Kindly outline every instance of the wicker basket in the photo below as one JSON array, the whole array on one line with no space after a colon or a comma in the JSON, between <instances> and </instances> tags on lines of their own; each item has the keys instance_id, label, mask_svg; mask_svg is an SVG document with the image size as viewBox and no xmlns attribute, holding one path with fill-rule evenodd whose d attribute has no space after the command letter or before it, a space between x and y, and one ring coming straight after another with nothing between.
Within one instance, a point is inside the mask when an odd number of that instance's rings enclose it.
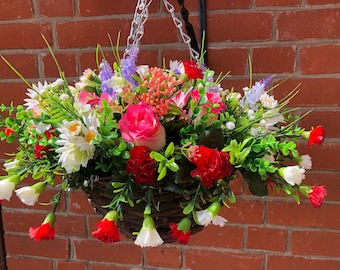
<instances>
[{"instance_id":1,"label":"wicker basket","mask_svg":"<svg viewBox=\"0 0 340 270\"><path fill-rule=\"evenodd\" d=\"M153 196L154 202L158 207L159 211L153 209L151 216L153 217L157 230L165 243L175 242L169 234L169 223L178 223L181 219L185 217L179 205L180 202L187 202L191 200L190 196L167 191L160 188L154 190ZM138 232L141 228L144 217L143 213L145 208L145 202L141 202L132 207L127 204L123 204L123 221L118 221L118 226L121 232L128 238L135 238L134 232ZM91 183L91 187L83 188L96 212L104 216L109 209L101 207L107 205L111 202L111 198L107 194L107 190L111 188L111 178L105 177L96 180ZM191 234L198 232L204 227L194 224L191 229ZM138 194L134 194L136 199L138 199Z\"/></svg>"}]
</instances>

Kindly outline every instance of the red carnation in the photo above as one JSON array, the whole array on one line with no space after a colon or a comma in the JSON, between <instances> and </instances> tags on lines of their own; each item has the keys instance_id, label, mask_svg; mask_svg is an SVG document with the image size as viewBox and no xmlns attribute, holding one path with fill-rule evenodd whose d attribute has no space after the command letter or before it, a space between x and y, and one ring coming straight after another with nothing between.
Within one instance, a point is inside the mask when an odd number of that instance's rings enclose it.
<instances>
[{"instance_id":1,"label":"red carnation","mask_svg":"<svg viewBox=\"0 0 340 270\"><path fill-rule=\"evenodd\" d=\"M308 142L308 146L311 147L313 143L319 145L323 142L324 138L325 129L321 126L318 126L316 127L310 131Z\"/></svg>"},{"instance_id":2,"label":"red carnation","mask_svg":"<svg viewBox=\"0 0 340 270\"><path fill-rule=\"evenodd\" d=\"M13 133L15 133L15 131L11 128L5 128L5 132L4 130L6 137L8 137Z\"/></svg>"},{"instance_id":3,"label":"red carnation","mask_svg":"<svg viewBox=\"0 0 340 270\"><path fill-rule=\"evenodd\" d=\"M195 80L199 78L201 79L203 78L203 74L202 71L197 65L194 61L189 61L187 60L182 62L184 66L185 72L187 74L188 78L193 79Z\"/></svg>"},{"instance_id":4,"label":"red carnation","mask_svg":"<svg viewBox=\"0 0 340 270\"><path fill-rule=\"evenodd\" d=\"M228 153L224 152L220 152L216 149L212 149L204 146L205 145L195 146L190 148L189 160L198 167L190 173L192 177L199 177L203 185L209 187L213 186L213 181L219 180L231 175L233 171L233 167L229 161L230 157Z\"/></svg>"},{"instance_id":5,"label":"red carnation","mask_svg":"<svg viewBox=\"0 0 340 270\"><path fill-rule=\"evenodd\" d=\"M120 240L120 234L118 228L116 224L117 220L117 212L112 210L108 212L102 220L97 223L97 230L91 233L92 236L100 240L105 243L119 242Z\"/></svg>"},{"instance_id":6,"label":"red carnation","mask_svg":"<svg viewBox=\"0 0 340 270\"><path fill-rule=\"evenodd\" d=\"M52 212L50 212L46 217L42 224L38 227L30 227L29 231L29 235L31 239L32 237L35 241L48 240L53 240L55 236L55 230L53 226L54 226L55 218L55 214Z\"/></svg>"},{"instance_id":7,"label":"red carnation","mask_svg":"<svg viewBox=\"0 0 340 270\"><path fill-rule=\"evenodd\" d=\"M43 158L46 153L48 152L51 147L48 145L41 145L38 141L34 147L34 158L38 159ZM48 140L57 135L53 132L51 132L48 130L44 133L47 140L48 138ZM40 135L38 138L39 140L43 138Z\"/></svg>"},{"instance_id":8,"label":"red carnation","mask_svg":"<svg viewBox=\"0 0 340 270\"><path fill-rule=\"evenodd\" d=\"M190 234L191 220L188 218L184 218L177 224L173 223L169 224L170 230L170 234L173 239L182 244L188 244L189 238L190 238Z\"/></svg>"},{"instance_id":9,"label":"red carnation","mask_svg":"<svg viewBox=\"0 0 340 270\"><path fill-rule=\"evenodd\" d=\"M155 161L150 157L151 149L145 146L134 146L130 151L130 158L127 163L126 172L129 174L135 174L135 180L136 184L146 184L153 185L156 179L155 174L156 170L155 165L156 165Z\"/></svg>"},{"instance_id":10,"label":"red carnation","mask_svg":"<svg viewBox=\"0 0 340 270\"><path fill-rule=\"evenodd\" d=\"M312 191L308 194L309 198L309 199L314 207L317 208L318 208L321 206L324 199L327 193L326 186L322 185L324 186L314 186L312 187Z\"/></svg>"}]
</instances>

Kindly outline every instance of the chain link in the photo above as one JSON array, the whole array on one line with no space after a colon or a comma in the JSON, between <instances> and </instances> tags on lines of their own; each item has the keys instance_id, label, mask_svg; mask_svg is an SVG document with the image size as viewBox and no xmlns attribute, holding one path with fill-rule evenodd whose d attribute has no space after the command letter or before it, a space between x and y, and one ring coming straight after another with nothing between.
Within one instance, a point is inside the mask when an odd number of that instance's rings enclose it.
<instances>
[{"instance_id":1,"label":"chain link","mask_svg":"<svg viewBox=\"0 0 340 270\"><path fill-rule=\"evenodd\" d=\"M138 0L135 10L133 21L131 22L131 26L129 35L127 39L127 46L124 54L128 54L131 48L134 47L139 47L139 43L144 34L144 25L149 16L148 8L152 1L153 0Z\"/></svg>"},{"instance_id":2,"label":"chain link","mask_svg":"<svg viewBox=\"0 0 340 270\"><path fill-rule=\"evenodd\" d=\"M139 47L139 43L144 34L144 25L148 18L149 14L148 8L153 0L138 0L135 10L134 16L133 20L131 24L130 33L127 39L127 45L124 55L128 54L132 47ZM175 16L175 9L173 5L167 0L163 0L163 3L167 11L169 12L176 27L179 31L182 39L184 43L188 46L191 57L197 62L198 62L200 56L198 52L192 48L190 43L191 39L183 30L183 26L182 21Z\"/></svg>"},{"instance_id":3,"label":"chain link","mask_svg":"<svg viewBox=\"0 0 340 270\"><path fill-rule=\"evenodd\" d=\"M183 25L181 20L176 17L174 11L175 9L173 5L167 0L163 0L163 3L168 12L169 12L176 27L179 31L182 39L185 44L187 44L188 47L190 52L191 57L197 62L198 62L200 56L198 52L191 47L191 39L183 30Z\"/></svg>"}]
</instances>

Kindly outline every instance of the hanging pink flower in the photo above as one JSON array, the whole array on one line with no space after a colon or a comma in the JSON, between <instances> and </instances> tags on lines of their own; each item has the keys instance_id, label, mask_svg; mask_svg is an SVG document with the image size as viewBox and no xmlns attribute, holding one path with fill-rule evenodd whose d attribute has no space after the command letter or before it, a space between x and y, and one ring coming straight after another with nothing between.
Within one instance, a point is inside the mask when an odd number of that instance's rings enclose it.
<instances>
[{"instance_id":1,"label":"hanging pink flower","mask_svg":"<svg viewBox=\"0 0 340 270\"><path fill-rule=\"evenodd\" d=\"M46 217L42 224L38 227L30 227L29 231L29 235L31 239L32 237L35 241L48 240L53 240L55 236L54 221L55 223L55 213L51 212L46 216Z\"/></svg>"},{"instance_id":2,"label":"hanging pink flower","mask_svg":"<svg viewBox=\"0 0 340 270\"><path fill-rule=\"evenodd\" d=\"M130 104L125 112L122 116L118 123L122 134L123 139L127 142L132 143L138 146L148 146L151 150L158 151L165 145L166 141L166 137L165 130L158 118L156 114L150 106L141 103L136 105L134 104Z\"/></svg>"},{"instance_id":3,"label":"hanging pink flower","mask_svg":"<svg viewBox=\"0 0 340 270\"><path fill-rule=\"evenodd\" d=\"M322 204L325 197L327 193L326 186L324 185L320 186L314 186L313 185L312 190L308 195L310 201L315 208L317 208L321 207Z\"/></svg>"},{"instance_id":4,"label":"hanging pink flower","mask_svg":"<svg viewBox=\"0 0 340 270\"><path fill-rule=\"evenodd\" d=\"M151 185L155 183L156 180L155 175L156 169L155 164L156 166L155 160L150 157L151 149L147 147L143 146L134 146L130 151L130 158L127 163L126 172L129 174L135 174L135 180L136 184L147 184Z\"/></svg>"},{"instance_id":5,"label":"hanging pink flower","mask_svg":"<svg viewBox=\"0 0 340 270\"><path fill-rule=\"evenodd\" d=\"M105 216L102 220L97 223L97 230L91 233L92 236L100 240L105 243L119 242L120 240L120 234L118 228L116 224L118 219L118 215L116 211L112 210L105 215Z\"/></svg>"}]
</instances>

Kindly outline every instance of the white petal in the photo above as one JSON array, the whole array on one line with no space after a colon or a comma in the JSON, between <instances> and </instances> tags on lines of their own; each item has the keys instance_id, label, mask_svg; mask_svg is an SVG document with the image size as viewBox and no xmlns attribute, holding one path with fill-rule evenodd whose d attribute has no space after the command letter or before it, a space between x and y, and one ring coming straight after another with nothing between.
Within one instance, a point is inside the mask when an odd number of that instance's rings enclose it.
<instances>
[{"instance_id":1,"label":"white petal","mask_svg":"<svg viewBox=\"0 0 340 270\"><path fill-rule=\"evenodd\" d=\"M140 246L143 247L153 247L161 245L164 242L155 229L145 228L147 229L141 230L136 239L134 242L135 244Z\"/></svg>"}]
</instances>

